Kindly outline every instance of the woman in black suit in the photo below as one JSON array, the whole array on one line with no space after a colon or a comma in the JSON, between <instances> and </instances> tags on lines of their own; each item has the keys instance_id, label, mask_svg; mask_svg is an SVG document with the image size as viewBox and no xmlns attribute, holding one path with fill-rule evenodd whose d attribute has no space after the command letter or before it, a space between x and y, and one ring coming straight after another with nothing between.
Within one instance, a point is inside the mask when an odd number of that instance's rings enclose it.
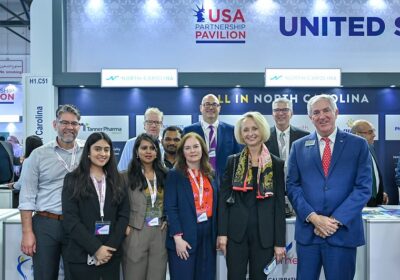
<instances>
[{"instance_id":1,"label":"woman in black suit","mask_svg":"<svg viewBox=\"0 0 400 280\"><path fill-rule=\"evenodd\" d=\"M284 162L270 153L263 143L269 139L270 128L264 117L259 112L248 112L241 117L235 127L235 137L238 143L246 145L242 152L229 157L223 178L219 195L218 230L218 246L226 256L226 260L229 280L238 279L246 279L247 267L249 262L249 272L251 280L266 279L263 270L275 255L278 261L284 257L285 251L285 226L284 189Z\"/></svg>"},{"instance_id":2,"label":"woman in black suit","mask_svg":"<svg viewBox=\"0 0 400 280\"><path fill-rule=\"evenodd\" d=\"M79 165L76 169L65 176L62 197L62 203L64 219L63 224L66 235L67 248L66 255L71 279L103 279L119 279L121 255L120 246L124 238L129 216L129 203L122 178L118 173L111 140L108 135L102 132L97 132L90 135L86 142Z\"/></svg>"}]
</instances>

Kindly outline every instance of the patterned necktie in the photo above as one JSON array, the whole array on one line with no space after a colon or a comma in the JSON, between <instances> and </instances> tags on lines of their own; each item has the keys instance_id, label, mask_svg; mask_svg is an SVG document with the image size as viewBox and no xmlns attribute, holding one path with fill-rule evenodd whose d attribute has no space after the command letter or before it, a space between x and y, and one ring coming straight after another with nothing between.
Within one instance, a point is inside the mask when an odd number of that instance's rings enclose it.
<instances>
[{"instance_id":1,"label":"patterned necktie","mask_svg":"<svg viewBox=\"0 0 400 280\"><path fill-rule=\"evenodd\" d=\"M325 147L323 153L322 160L322 164L325 177L327 177L331 160L331 152L330 143L330 139L326 137L324 137L320 139L324 141L325 141Z\"/></svg>"},{"instance_id":2,"label":"patterned necktie","mask_svg":"<svg viewBox=\"0 0 400 280\"><path fill-rule=\"evenodd\" d=\"M210 128L209 139L209 161L214 170L216 170L216 151L217 145L216 138L214 132L214 128L211 124L209 127Z\"/></svg>"},{"instance_id":3,"label":"patterned necktie","mask_svg":"<svg viewBox=\"0 0 400 280\"><path fill-rule=\"evenodd\" d=\"M285 133L283 132L281 132L279 137L280 147L280 158L285 161L286 159L286 144L285 140L284 136L285 138Z\"/></svg>"}]
</instances>

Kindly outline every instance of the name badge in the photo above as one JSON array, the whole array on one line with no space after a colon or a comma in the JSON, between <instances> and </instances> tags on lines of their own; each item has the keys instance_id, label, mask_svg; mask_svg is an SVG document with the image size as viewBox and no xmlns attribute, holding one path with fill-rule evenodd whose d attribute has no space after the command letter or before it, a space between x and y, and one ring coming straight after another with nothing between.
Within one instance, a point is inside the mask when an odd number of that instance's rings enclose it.
<instances>
[{"instance_id":1,"label":"name badge","mask_svg":"<svg viewBox=\"0 0 400 280\"><path fill-rule=\"evenodd\" d=\"M307 146L311 146L315 145L315 140L307 140L305 143L306 148Z\"/></svg>"},{"instance_id":2,"label":"name badge","mask_svg":"<svg viewBox=\"0 0 400 280\"><path fill-rule=\"evenodd\" d=\"M110 231L111 221L96 221L95 224L95 235L109 235L110 233Z\"/></svg>"},{"instance_id":3,"label":"name badge","mask_svg":"<svg viewBox=\"0 0 400 280\"><path fill-rule=\"evenodd\" d=\"M200 212L202 213L197 213L197 222L200 223L207 221L208 219L206 212Z\"/></svg>"},{"instance_id":4,"label":"name badge","mask_svg":"<svg viewBox=\"0 0 400 280\"><path fill-rule=\"evenodd\" d=\"M159 218L158 217L152 218L153 217L149 217L145 219L147 226L153 227L155 226L159 226L160 224Z\"/></svg>"}]
</instances>

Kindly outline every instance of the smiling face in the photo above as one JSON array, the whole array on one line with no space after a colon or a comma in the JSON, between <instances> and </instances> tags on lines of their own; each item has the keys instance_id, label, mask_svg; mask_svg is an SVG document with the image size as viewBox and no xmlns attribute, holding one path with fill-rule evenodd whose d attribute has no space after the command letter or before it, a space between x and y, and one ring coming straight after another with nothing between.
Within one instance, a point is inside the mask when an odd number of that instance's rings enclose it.
<instances>
[{"instance_id":1,"label":"smiling face","mask_svg":"<svg viewBox=\"0 0 400 280\"><path fill-rule=\"evenodd\" d=\"M143 165L151 165L156 158L157 156L156 147L151 142L144 140L142 140L138 148L137 154L138 154L140 160Z\"/></svg>"},{"instance_id":2,"label":"smiling face","mask_svg":"<svg viewBox=\"0 0 400 280\"><path fill-rule=\"evenodd\" d=\"M74 142L79 132L80 126L78 118L75 114L67 112L63 112L59 117L59 118L53 121L53 127L57 133L57 137L58 143L62 148L68 149L74 147Z\"/></svg>"},{"instance_id":3,"label":"smiling face","mask_svg":"<svg viewBox=\"0 0 400 280\"><path fill-rule=\"evenodd\" d=\"M111 150L111 148L109 144L103 139L101 139L90 146L90 151L89 156L91 163L93 167L98 167L103 168L108 162L110 158Z\"/></svg>"},{"instance_id":4,"label":"smiling face","mask_svg":"<svg viewBox=\"0 0 400 280\"><path fill-rule=\"evenodd\" d=\"M213 124L218 118L220 111L220 106L218 98L213 95L208 95L203 98L202 103L200 106L200 110L202 114L203 120L209 124Z\"/></svg>"},{"instance_id":5,"label":"smiling face","mask_svg":"<svg viewBox=\"0 0 400 280\"><path fill-rule=\"evenodd\" d=\"M273 117L277 127L282 131L286 130L289 126L291 117L292 117L292 112L290 109L288 104L283 102L279 102L275 104L274 103L273 113Z\"/></svg>"},{"instance_id":6,"label":"smiling face","mask_svg":"<svg viewBox=\"0 0 400 280\"><path fill-rule=\"evenodd\" d=\"M336 121L338 113L337 109L335 110L331 107L329 102L325 99L321 99L312 104L311 109L311 114L310 118L316 129L319 135L323 137L327 137L332 134L336 127Z\"/></svg>"},{"instance_id":7,"label":"smiling face","mask_svg":"<svg viewBox=\"0 0 400 280\"><path fill-rule=\"evenodd\" d=\"M192 166L199 166L202 156L202 150L200 142L195 138L193 137L188 137L183 145L183 153L186 160L186 162L189 168L192 168Z\"/></svg>"},{"instance_id":8,"label":"smiling face","mask_svg":"<svg viewBox=\"0 0 400 280\"><path fill-rule=\"evenodd\" d=\"M241 124L241 134L245 144L250 147L261 145L262 141L262 138L261 133L256 123L253 119L248 117L243 120Z\"/></svg>"},{"instance_id":9,"label":"smiling face","mask_svg":"<svg viewBox=\"0 0 400 280\"><path fill-rule=\"evenodd\" d=\"M159 137L160 131L162 124L162 120L161 116L155 113L149 113L145 118L144 124L144 128L147 134L149 134L157 138Z\"/></svg>"},{"instance_id":10,"label":"smiling face","mask_svg":"<svg viewBox=\"0 0 400 280\"><path fill-rule=\"evenodd\" d=\"M172 154L170 155L175 155L177 150L178 145L181 139L181 136L179 132L177 131L166 131L163 140L162 138L162 143L165 153Z\"/></svg>"}]
</instances>

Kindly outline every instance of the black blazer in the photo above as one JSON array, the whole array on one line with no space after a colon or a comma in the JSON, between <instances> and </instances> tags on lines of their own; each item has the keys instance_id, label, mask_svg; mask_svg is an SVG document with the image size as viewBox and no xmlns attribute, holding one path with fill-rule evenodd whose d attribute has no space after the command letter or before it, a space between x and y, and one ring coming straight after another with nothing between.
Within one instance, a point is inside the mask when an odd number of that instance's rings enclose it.
<instances>
[{"instance_id":1,"label":"black blazer","mask_svg":"<svg viewBox=\"0 0 400 280\"><path fill-rule=\"evenodd\" d=\"M260 241L263 248L269 248L274 246L285 247L285 236L286 228L285 213L284 190L285 186L284 179L284 161L271 154L273 170L273 176L274 196L266 199L257 201L258 221ZM245 234L248 217L248 209L242 200L242 193L239 191L233 191L232 187L233 167L237 168L240 153L229 157L223 178L219 195L218 226L218 236L228 236L228 243L230 238L236 242L241 242ZM234 205L228 205L226 202L233 192L235 199Z\"/></svg>"},{"instance_id":2,"label":"black blazer","mask_svg":"<svg viewBox=\"0 0 400 280\"><path fill-rule=\"evenodd\" d=\"M265 143L269 151L269 152L278 157L279 157L279 147L278 143L276 127L274 125L270 130L270 138ZM289 153L293 142L309 134L310 133L306 131L301 129L294 126L290 126L289 147Z\"/></svg>"},{"instance_id":3,"label":"black blazer","mask_svg":"<svg viewBox=\"0 0 400 280\"><path fill-rule=\"evenodd\" d=\"M378 190L377 195L375 198L371 197L367 204L368 207L377 207L377 206L382 204L383 202L383 194L384 190L383 181L382 175L379 167L375 151L372 145L369 145L369 149L373 159L375 162L377 167L379 179L379 186L377 186ZM373 166L372 164L372 168L373 170Z\"/></svg>"},{"instance_id":4,"label":"black blazer","mask_svg":"<svg viewBox=\"0 0 400 280\"><path fill-rule=\"evenodd\" d=\"M111 221L110 235L95 236L95 229L95 222L101 220L100 215L100 207L98 197L93 183L91 183L91 190L92 194L88 199L80 200L71 197L73 189L72 173L69 173L65 176L62 194L62 205L64 218L63 223L64 230L66 234L66 240L68 243L65 257L67 261L74 263L87 263L87 255L94 255L97 250L103 245L109 246L117 249L112 258L122 256L120 246L125 236L125 232L128 224L129 214L129 205L128 196L124 195L122 201L116 206L112 201L112 189L107 186L104 209L104 221Z\"/></svg>"}]
</instances>

